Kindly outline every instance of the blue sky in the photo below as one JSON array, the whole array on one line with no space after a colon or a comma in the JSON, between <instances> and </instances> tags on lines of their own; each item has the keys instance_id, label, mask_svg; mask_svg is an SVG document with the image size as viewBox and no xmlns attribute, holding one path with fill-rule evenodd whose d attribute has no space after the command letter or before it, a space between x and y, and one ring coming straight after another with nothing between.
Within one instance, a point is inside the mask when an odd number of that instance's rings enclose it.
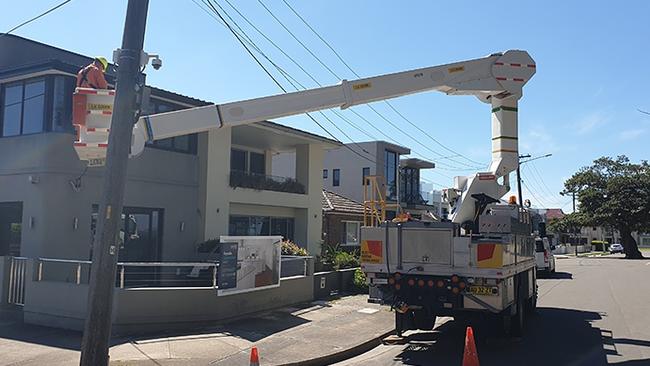
<instances>
[{"instance_id":1,"label":"blue sky","mask_svg":"<svg viewBox=\"0 0 650 366\"><path fill-rule=\"evenodd\" d=\"M578 169L600 156L625 154L635 161L649 158L650 116L638 112L637 108L650 110L648 94L649 74L650 1L557 1L535 2L513 1L487 2L429 1L309 1L287 0L343 57L359 75L368 76L480 57L498 51L525 48L537 62L537 74L526 86L519 106L520 152L535 156L550 153L554 156L523 165L524 195L539 207L561 207L570 212L570 200L557 194L562 188L562 182ZM159 71L148 70L148 84L218 103L279 93L279 89L246 53L231 34L190 0L151 0L145 44L147 52L160 54L165 66ZM399 111L445 145L473 160L488 162L490 147L490 107L474 98L427 93L396 99L393 103ZM87 55L108 55L121 44L126 1L104 1L98 10L96 1L74 0L62 8L18 30L15 34ZM229 0L245 16L298 62L322 84L333 84L339 81L293 39L256 0ZM354 108L388 135L422 156L435 158L434 150L448 156L446 151L402 120L381 102L374 105L385 116L419 141L414 141L390 126L364 105ZM354 79L353 75L336 57L280 0L262 0L282 22L340 77ZM269 56L307 87L317 86L314 82L258 34L222 0L217 0ZM54 5L60 1L25 0L5 4L0 23L0 31L4 31ZM453 175L470 174L441 168L424 173L424 179L450 187ZM280 120L292 126L323 135L323 131L304 115ZM372 139L327 112L334 122L357 142ZM379 134L347 110L344 115L372 134ZM316 118L341 140L347 139L317 113ZM452 161L445 161L449 165L464 167Z\"/></svg>"}]
</instances>

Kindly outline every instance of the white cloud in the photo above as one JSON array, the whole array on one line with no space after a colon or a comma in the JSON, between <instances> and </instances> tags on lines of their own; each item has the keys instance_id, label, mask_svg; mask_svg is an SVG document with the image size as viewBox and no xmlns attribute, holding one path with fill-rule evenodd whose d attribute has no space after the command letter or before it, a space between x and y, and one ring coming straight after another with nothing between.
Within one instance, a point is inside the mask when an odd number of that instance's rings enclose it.
<instances>
[{"instance_id":1,"label":"white cloud","mask_svg":"<svg viewBox=\"0 0 650 366\"><path fill-rule=\"evenodd\" d=\"M588 134L597 128L602 126L606 124L610 119L603 113L598 111L587 115L580 119L575 125L576 133L580 135Z\"/></svg>"},{"instance_id":2,"label":"white cloud","mask_svg":"<svg viewBox=\"0 0 650 366\"><path fill-rule=\"evenodd\" d=\"M623 140L624 141L629 140L633 140L639 137L647 132L646 129L628 129L630 130L625 130L620 132L619 135L619 140Z\"/></svg>"}]
</instances>

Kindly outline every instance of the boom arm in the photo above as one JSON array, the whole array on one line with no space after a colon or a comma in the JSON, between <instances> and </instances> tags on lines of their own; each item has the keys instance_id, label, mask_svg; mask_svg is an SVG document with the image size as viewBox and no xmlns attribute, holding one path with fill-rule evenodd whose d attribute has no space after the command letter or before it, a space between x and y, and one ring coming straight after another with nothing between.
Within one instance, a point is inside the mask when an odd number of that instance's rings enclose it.
<instances>
[{"instance_id":1,"label":"boom arm","mask_svg":"<svg viewBox=\"0 0 650 366\"><path fill-rule=\"evenodd\" d=\"M483 58L350 81L344 80L338 85L331 86L241 101L212 105L142 117L135 126L132 144L132 155L138 155L144 150L145 142L209 130L215 128L239 125L337 107L343 108L432 90L436 90L450 95L475 95L479 100L492 104L492 162L488 173L505 178L502 187L491 193L500 197L509 190L508 175L518 167L517 121L517 102L521 98L523 85L535 74L535 63L526 51L510 50L504 53L497 53ZM468 208L463 218L470 217Z\"/></svg>"}]
</instances>

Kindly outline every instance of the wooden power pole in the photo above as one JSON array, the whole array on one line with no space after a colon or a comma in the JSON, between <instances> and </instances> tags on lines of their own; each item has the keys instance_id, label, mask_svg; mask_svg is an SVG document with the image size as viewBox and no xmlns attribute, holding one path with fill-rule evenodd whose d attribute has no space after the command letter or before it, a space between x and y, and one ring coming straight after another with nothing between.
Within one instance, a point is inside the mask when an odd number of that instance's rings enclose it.
<instances>
[{"instance_id":1,"label":"wooden power pole","mask_svg":"<svg viewBox=\"0 0 650 366\"><path fill-rule=\"evenodd\" d=\"M110 358L108 353L111 331L113 294L118 253L119 249L117 242L126 182L127 167L133 129L137 114L136 98L144 39L148 4L148 0L129 0L128 4L121 50L119 54L115 100L110 129L102 196L99 209L97 234L94 243L87 313L82 342L80 366L107 366Z\"/></svg>"}]
</instances>

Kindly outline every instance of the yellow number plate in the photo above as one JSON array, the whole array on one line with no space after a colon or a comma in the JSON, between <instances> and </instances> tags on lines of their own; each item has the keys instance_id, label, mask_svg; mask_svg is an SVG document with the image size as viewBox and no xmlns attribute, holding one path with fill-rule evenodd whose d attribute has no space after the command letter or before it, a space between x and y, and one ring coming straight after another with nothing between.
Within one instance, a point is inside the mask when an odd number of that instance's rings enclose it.
<instances>
[{"instance_id":1,"label":"yellow number plate","mask_svg":"<svg viewBox=\"0 0 650 366\"><path fill-rule=\"evenodd\" d=\"M480 286L470 286L469 288L469 292L474 295L483 295L494 296L498 295L498 288L496 287Z\"/></svg>"}]
</instances>

